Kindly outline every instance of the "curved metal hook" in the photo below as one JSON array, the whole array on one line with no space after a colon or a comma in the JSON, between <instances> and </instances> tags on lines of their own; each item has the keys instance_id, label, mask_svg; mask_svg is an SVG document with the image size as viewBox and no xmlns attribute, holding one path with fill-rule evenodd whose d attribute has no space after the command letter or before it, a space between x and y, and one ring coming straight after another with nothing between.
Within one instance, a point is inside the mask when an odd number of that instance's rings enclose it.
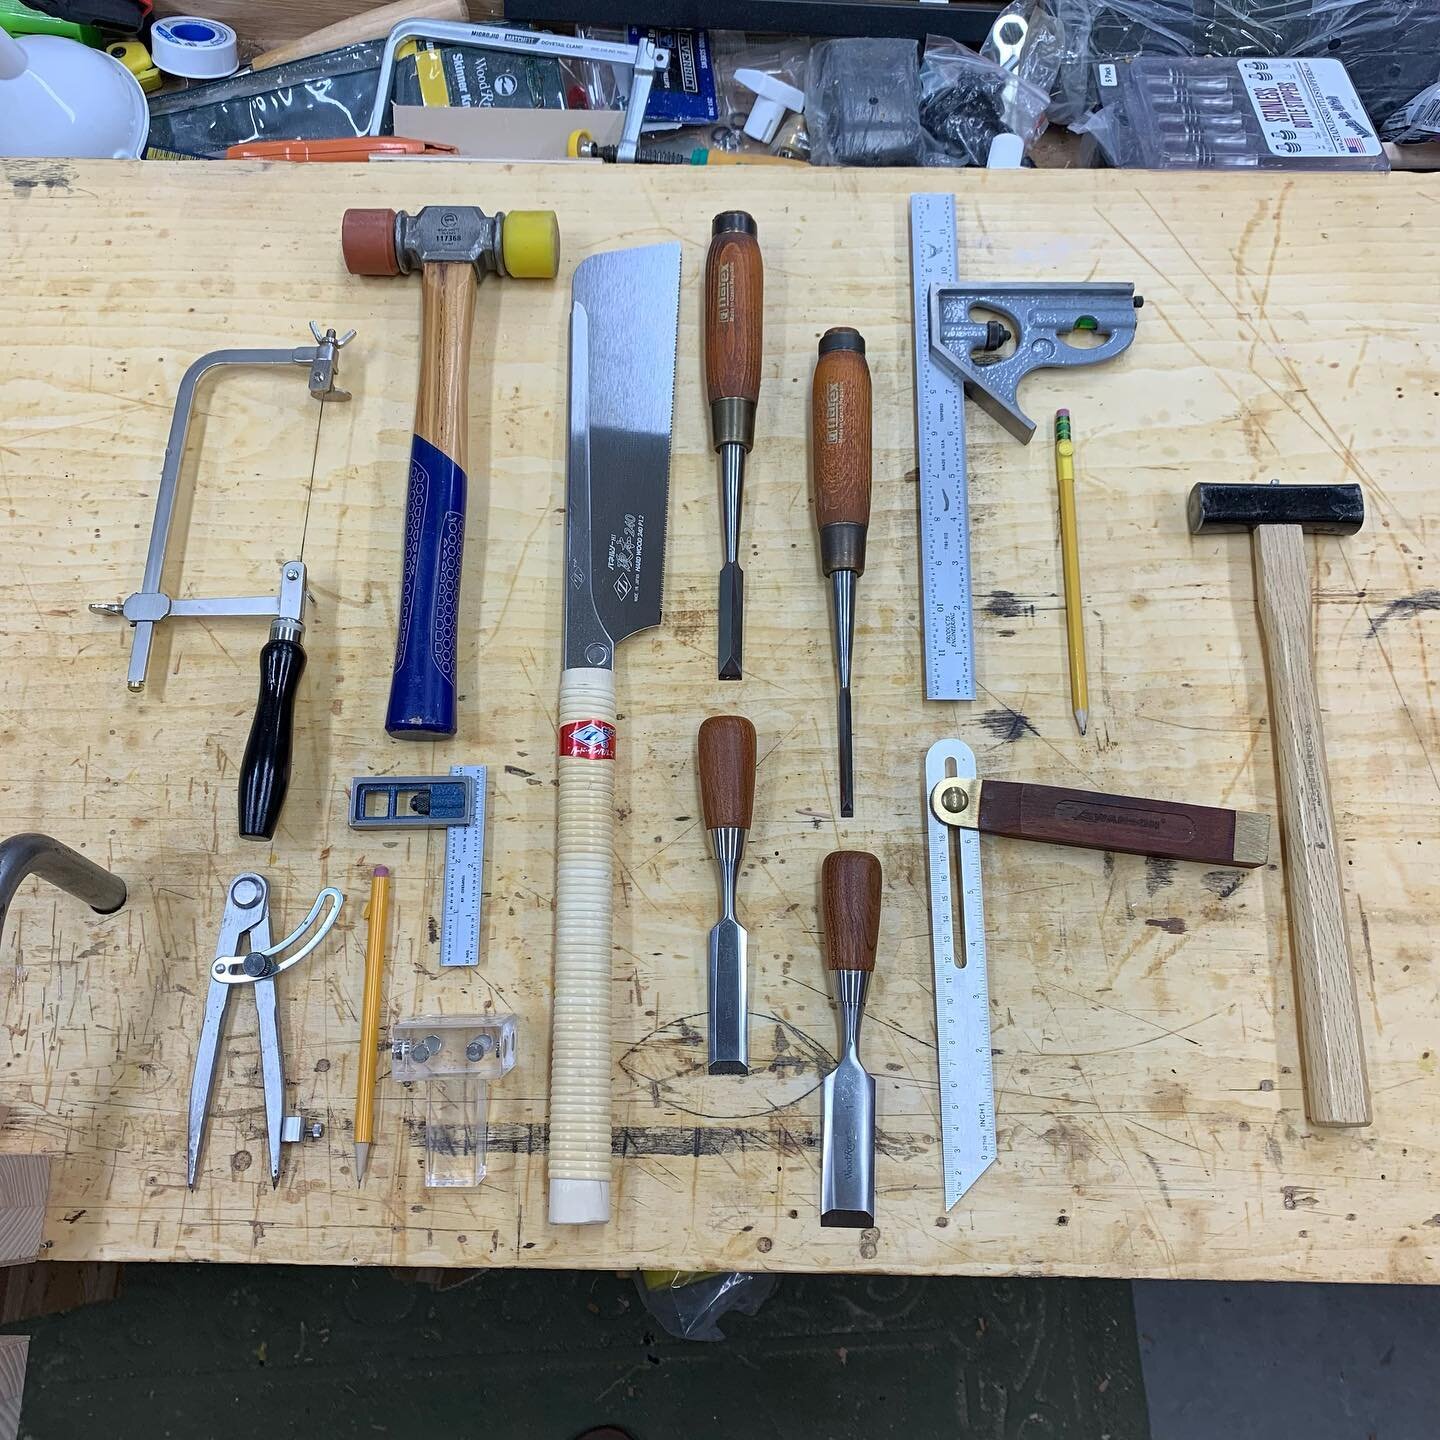
<instances>
[{"instance_id":1,"label":"curved metal hook","mask_svg":"<svg viewBox=\"0 0 1440 1440\"><path fill-rule=\"evenodd\" d=\"M262 950L253 951L243 956L220 957L212 964L212 977L226 984L244 984L273 977L298 963L316 948L334 926L344 902L344 894L334 887L326 887L320 891L306 918L287 936ZM315 931L296 952L275 964L273 959L297 941L318 919L327 902L331 905L330 911L319 923Z\"/></svg>"}]
</instances>

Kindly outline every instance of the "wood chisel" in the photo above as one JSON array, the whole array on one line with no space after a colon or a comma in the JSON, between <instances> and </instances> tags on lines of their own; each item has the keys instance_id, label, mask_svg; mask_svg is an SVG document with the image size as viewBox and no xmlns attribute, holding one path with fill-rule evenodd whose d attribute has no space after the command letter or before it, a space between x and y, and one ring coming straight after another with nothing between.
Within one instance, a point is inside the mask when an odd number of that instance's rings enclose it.
<instances>
[{"instance_id":1,"label":"wood chisel","mask_svg":"<svg viewBox=\"0 0 1440 1440\"><path fill-rule=\"evenodd\" d=\"M756 732L749 720L739 716L714 716L701 723L698 736L698 762L704 819L721 877L722 916L708 935L708 1069L711 1074L748 1074L747 933L736 918L736 885L747 833L752 821L756 764Z\"/></svg>"},{"instance_id":2,"label":"wood chisel","mask_svg":"<svg viewBox=\"0 0 1440 1440\"><path fill-rule=\"evenodd\" d=\"M930 898L945 1202L948 1211L995 1159L995 1122L988 987L979 841L980 833L1076 847L1243 868L1263 866L1269 857L1270 820L1263 814L1138 797L978 778L974 753L960 740L941 740L926 753L924 806ZM961 928L958 947L954 924L956 883L959 887Z\"/></svg>"},{"instance_id":3,"label":"wood chisel","mask_svg":"<svg viewBox=\"0 0 1440 1440\"><path fill-rule=\"evenodd\" d=\"M910 201L913 323L926 699L973 700L975 696L965 400L973 400L1013 436L1027 444L1036 427L1018 405L1018 385L1027 374L1042 368L1073 368L1103 363L1122 353L1134 339L1137 309L1144 303L1131 285L1107 282L962 284L957 281L956 212L953 195L915 194ZM1066 337L1086 333L1095 343L1078 347Z\"/></svg>"},{"instance_id":4,"label":"wood chisel","mask_svg":"<svg viewBox=\"0 0 1440 1440\"><path fill-rule=\"evenodd\" d=\"M610 1041L614 772L617 743L614 662L618 643L660 621L679 314L681 247L674 243L593 254L578 265L572 282L567 467L564 651L558 710L559 779L554 992L549 1149L550 1223L605 1223L610 1213L612 1059Z\"/></svg>"},{"instance_id":5,"label":"wood chisel","mask_svg":"<svg viewBox=\"0 0 1440 1440\"><path fill-rule=\"evenodd\" d=\"M857 579L864 573L872 480L871 382L862 335L850 327L836 327L822 335L812 383L812 444L815 504L822 568L832 582L832 614L838 682L837 722L840 777L840 814L846 819L854 816L854 784L852 675Z\"/></svg>"},{"instance_id":6,"label":"wood chisel","mask_svg":"<svg viewBox=\"0 0 1440 1440\"><path fill-rule=\"evenodd\" d=\"M824 1078L822 1089L821 1225L827 1227L867 1228L875 1224L874 1161L877 1087L859 1060L858 1046L867 994L878 945L882 876L880 861L868 852L840 851L827 855L822 865L822 897L826 966L833 976L841 1023L842 1055L835 1069Z\"/></svg>"},{"instance_id":7,"label":"wood chisel","mask_svg":"<svg viewBox=\"0 0 1440 1440\"><path fill-rule=\"evenodd\" d=\"M740 680L742 673L744 582L738 554L745 462L753 446L763 344L763 265L754 218L744 211L729 211L715 216L706 267L705 360L713 445L721 457L721 501L725 559L719 581L718 614L718 678Z\"/></svg>"}]
</instances>

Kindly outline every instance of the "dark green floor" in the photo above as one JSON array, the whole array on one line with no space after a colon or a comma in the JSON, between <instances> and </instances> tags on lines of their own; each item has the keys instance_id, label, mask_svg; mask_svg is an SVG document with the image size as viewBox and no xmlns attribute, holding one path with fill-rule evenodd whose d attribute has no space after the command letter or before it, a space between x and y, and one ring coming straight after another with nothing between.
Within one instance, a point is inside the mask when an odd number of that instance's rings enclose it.
<instances>
[{"instance_id":1,"label":"dark green floor","mask_svg":"<svg viewBox=\"0 0 1440 1440\"><path fill-rule=\"evenodd\" d=\"M729 1316L721 1343L684 1342L667 1338L642 1306L630 1278L607 1273L476 1271L455 1288L437 1291L411 1277L364 1269L131 1265L118 1301L6 1328L33 1336L20 1435L45 1440L102 1435L108 1440L407 1437L567 1440L589 1424L623 1424L640 1440L730 1440L750 1435L783 1440L952 1440L1011 1436L1016 1440L1148 1440L1130 1286L1120 1282L786 1276L757 1316Z\"/></svg>"}]
</instances>

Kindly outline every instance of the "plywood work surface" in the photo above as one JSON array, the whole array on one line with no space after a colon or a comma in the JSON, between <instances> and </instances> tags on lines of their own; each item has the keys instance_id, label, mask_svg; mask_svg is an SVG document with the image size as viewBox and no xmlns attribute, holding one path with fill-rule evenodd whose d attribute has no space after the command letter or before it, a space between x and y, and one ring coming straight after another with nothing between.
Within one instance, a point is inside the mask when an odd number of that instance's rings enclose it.
<instances>
[{"instance_id":1,"label":"plywood work surface","mask_svg":"<svg viewBox=\"0 0 1440 1440\"><path fill-rule=\"evenodd\" d=\"M54 1155L44 1237L53 1258L1007 1272L1436 1281L1437 1264L1437 731L1429 648L1439 607L1433 449L1440 409L1435 180L579 168L39 164L0 166L7 277L0 303L0 834L43 828L124 876L132 899L108 919L32 879L15 899L0 947L5 1053L0 1150ZM1315 644L1375 1113L1368 1130L1321 1133L1304 1117L1281 866L1238 872L983 839L1000 1156L953 1213L943 1212L921 794L923 749L946 734L969 741L984 775L1276 811L1276 784L1248 545L1243 536L1190 538L1183 503L1199 480L1359 481L1370 509L1359 535L1309 541ZM677 238L685 247L664 626L620 651L614 978L615 1218L606 1228L552 1230L544 1207L569 274L587 252ZM1043 437L1026 449L969 409L979 700L970 706L922 703L906 197L917 188L955 189L968 280L1132 279L1147 299L1134 348L1108 367L1032 377L1021 394ZM419 283L348 277L338 245L346 205L555 207L564 239L559 282L485 281L474 326L460 736L445 746L392 742L382 730L398 594L400 528L418 357ZM263 593L303 541L311 592L293 788L273 845L236 838L235 777L253 706L261 623L176 621L160 632L145 695L126 693L127 629L85 608L138 587L174 392L188 363L217 346L304 344L309 319L360 330L341 365L352 403L315 405L298 372L228 372L205 383L187 457L167 584L176 595ZM426 1012L515 1011L520 1061L492 1097L489 1178L478 1192L424 1190L419 1099L382 1074L368 1184L356 1189L351 1146L368 875L378 861L394 872L386 1022ZM253 867L269 877L277 935L297 923L324 883L350 897L334 937L278 984L290 1106L327 1122L325 1139L288 1150L278 1192L267 1178L253 1003L235 1001L199 1187L185 1188L185 1109L206 984L229 877ZM831 645L807 490L808 389L818 335L842 322L865 333L874 381L874 512L856 641L857 815L838 820ZM746 501L747 677L738 686L713 679L719 505L702 389L702 273L712 214L737 206L756 215L767 273L763 385ZM818 1227L819 1083L838 1045L816 920L820 862L835 847L871 848L885 866L880 949L862 1048L879 1084L878 1225L860 1233ZM728 710L748 715L759 733L759 789L739 902L750 938L753 1076L704 1075L705 935L717 912L693 757L699 720ZM352 776L439 771L458 761L492 767L482 964L463 974L438 968L441 836L357 835L345 823ZM1070 717L1049 419L1058 404L1074 415L1093 721L1083 740Z\"/></svg>"}]
</instances>

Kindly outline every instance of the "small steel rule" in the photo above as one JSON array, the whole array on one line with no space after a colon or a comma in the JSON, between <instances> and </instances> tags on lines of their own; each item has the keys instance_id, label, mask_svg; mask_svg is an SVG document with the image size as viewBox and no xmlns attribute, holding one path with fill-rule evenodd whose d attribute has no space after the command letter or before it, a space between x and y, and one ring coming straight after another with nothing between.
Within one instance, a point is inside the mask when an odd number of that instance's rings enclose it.
<instances>
[{"instance_id":1,"label":"small steel rule","mask_svg":"<svg viewBox=\"0 0 1440 1440\"><path fill-rule=\"evenodd\" d=\"M924 799L931 914L931 940L934 971L940 1109L946 1210L950 1210L997 1157L989 1001L978 831L949 827L930 812L931 796L937 783L949 776L976 777L974 753L960 740L942 740L933 745L926 754ZM960 950L957 956L953 875L959 875Z\"/></svg>"},{"instance_id":2,"label":"small steel rule","mask_svg":"<svg viewBox=\"0 0 1440 1440\"><path fill-rule=\"evenodd\" d=\"M953 285L957 281L956 214L953 195L911 195L912 287L922 591L926 698L933 700L971 700L975 698L964 387L933 358L930 340L930 294L934 284Z\"/></svg>"}]
</instances>

